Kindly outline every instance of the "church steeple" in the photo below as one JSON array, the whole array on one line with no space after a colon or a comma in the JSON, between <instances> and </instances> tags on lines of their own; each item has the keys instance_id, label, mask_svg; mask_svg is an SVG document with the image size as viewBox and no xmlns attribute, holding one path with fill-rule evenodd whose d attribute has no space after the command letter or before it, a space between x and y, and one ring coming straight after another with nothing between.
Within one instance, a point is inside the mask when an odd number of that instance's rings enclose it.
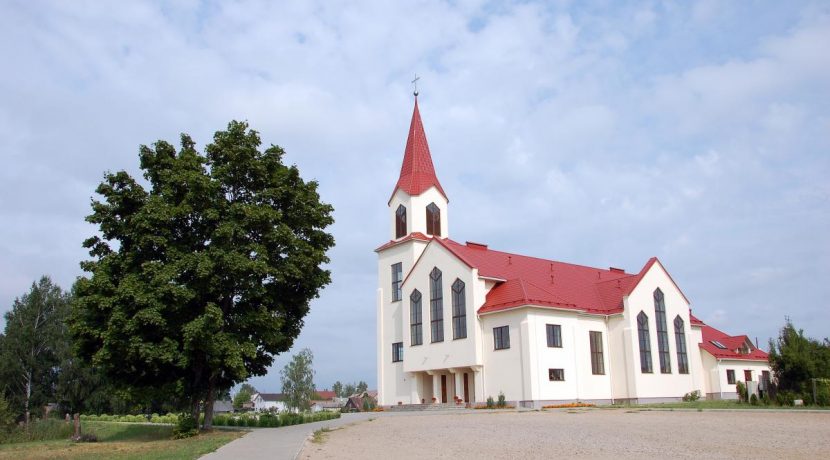
<instances>
[{"instance_id":1,"label":"church steeple","mask_svg":"<svg viewBox=\"0 0 830 460\"><path fill-rule=\"evenodd\" d=\"M433 185L446 200L446 195L436 175L425 133L419 112L418 101L416 95L414 108L402 165L399 178L393 191L392 196L399 189L414 197L421 194Z\"/></svg>"}]
</instances>

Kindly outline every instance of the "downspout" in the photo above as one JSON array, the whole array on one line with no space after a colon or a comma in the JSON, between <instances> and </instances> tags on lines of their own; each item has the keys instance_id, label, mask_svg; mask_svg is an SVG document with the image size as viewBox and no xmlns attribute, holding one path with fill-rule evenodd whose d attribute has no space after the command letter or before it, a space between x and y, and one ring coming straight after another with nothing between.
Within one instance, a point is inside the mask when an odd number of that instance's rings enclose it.
<instances>
[{"instance_id":1,"label":"downspout","mask_svg":"<svg viewBox=\"0 0 830 460\"><path fill-rule=\"evenodd\" d=\"M613 366L611 363L611 358L612 356L610 348L611 340L611 335L608 326L609 316L605 315L606 332L607 332L608 339L607 344L608 342L609 352L608 354L609 358L609 382L611 402L612 406L614 404L613 381Z\"/></svg>"}]
</instances>

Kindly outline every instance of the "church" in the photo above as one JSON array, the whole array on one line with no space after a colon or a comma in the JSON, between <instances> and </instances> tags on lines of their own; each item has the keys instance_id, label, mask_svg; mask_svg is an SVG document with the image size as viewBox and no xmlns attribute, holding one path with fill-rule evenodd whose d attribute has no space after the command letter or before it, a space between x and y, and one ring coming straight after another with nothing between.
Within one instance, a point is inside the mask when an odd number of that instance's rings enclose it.
<instances>
[{"instance_id":1,"label":"church","mask_svg":"<svg viewBox=\"0 0 830 460\"><path fill-rule=\"evenodd\" d=\"M378 401L380 405L481 403L500 394L516 405L532 407L578 401L598 403L675 401L696 390L709 399L736 399L736 382L745 380L755 391L769 381L768 356L745 336L731 336L705 324L691 313L689 301L658 258L650 258L636 274L617 268L596 268L499 251L471 241L462 243L449 238L449 199L437 178L416 97L400 175L388 201L389 241L378 248L377 331Z\"/></svg>"}]
</instances>

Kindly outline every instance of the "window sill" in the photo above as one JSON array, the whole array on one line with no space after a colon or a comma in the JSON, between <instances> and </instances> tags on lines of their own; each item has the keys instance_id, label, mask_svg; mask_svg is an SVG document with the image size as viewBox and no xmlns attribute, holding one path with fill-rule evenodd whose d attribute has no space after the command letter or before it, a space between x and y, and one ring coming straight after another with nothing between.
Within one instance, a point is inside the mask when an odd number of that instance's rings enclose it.
<instances>
[{"instance_id":1,"label":"window sill","mask_svg":"<svg viewBox=\"0 0 830 460\"><path fill-rule=\"evenodd\" d=\"M453 341L466 339L468 337L464 336L466 337L453 338Z\"/></svg>"}]
</instances>

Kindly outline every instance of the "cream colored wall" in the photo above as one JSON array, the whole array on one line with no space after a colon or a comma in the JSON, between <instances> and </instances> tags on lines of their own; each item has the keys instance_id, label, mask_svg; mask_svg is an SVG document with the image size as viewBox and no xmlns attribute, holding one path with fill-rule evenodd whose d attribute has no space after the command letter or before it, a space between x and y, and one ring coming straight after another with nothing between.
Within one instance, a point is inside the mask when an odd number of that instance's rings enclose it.
<instances>
[{"instance_id":1,"label":"cream colored wall","mask_svg":"<svg viewBox=\"0 0 830 460\"><path fill-rule=\"evenodd\" d=\"M389 219L390 239L395 239L395 213L400 204L405 206L407 210L407 233L420 232L426 235L426 207L431 203L435 203L437 207L441 210L441 236L445 238L449 237L448 226L448 202L435 187L431 187L420 195L416 196L410 196L401 190L397 190L393 196L389 204Z\"/></svg>"},{"instance_id":2,"label":"cream colored wall","mask_svg":"<svg viewBox=\"0 0 830 460\"><path fill-rule=\"evenodd\" d=\"M620 399L628 399L630 392L629 387L630 383L629 374L632 374L631 358L632 350L631 331L628 323L622 314L609 316L608 325L609 357L611 373L611 398L615 400Z\"/></svg>"},{"instance_id":3,"label":"cream colored wall","mask_svg":"<svg viewBox=\"0 0 830 460\"><path fill-rule=\"evenodd\" d=\"M482 364L477 345L480 341L476 318L477 306L485 302L482 294L483 284L478 278L473 269L462 263L438 243L430 243L403 286L404 301L401 307L401 324L404 347L404 370L410 372L474 366ZM430 273L436 266L442 273L444 342L431 343ZM456 279L461 279L465 284L467 338L453 339L452 320L452 285ZM410 332L410 303L409 298L414 289L418 289L422 296L423 345L412 346Z\"/></svg>"},{"instance_id":4,"label":"cream colored wall","mask_svg":"<svg viewBox=\"0 0 830 460\"><path fill-rule=\"evenodd\" d=\"M695 377L696 389L704 395L710 392L711 384L709 376L703 364L702 355L704 352L699 345L702 341L702 330L700 326L692 326L691 327L691 339L686 338L688 342L687 346L690 362L690 370Z\"/></svg>"},{"instance_id":5,"label":"cream colored wall","mask_svg":"<svg viewBox=\"0 0 830 460\"><path fill-rule=\"evenodd\" d=\"M626 353L629 367L628 374L630 398L678 398L691 391L703 389L703 376L697 372L702 368L695 366L695 355L698 354L696 336L692 333L689 315L689 305L659 263L654 263L625 301L624 319L630 332L626 334L630 344L630 352ZM669 354L671 365L671 373L663 374L660 370L656 317L653 294L658 287L663 292L666 311L666 323L669 341ZM649 318L649 332L651 345L652 373L643 373L640 366L637 316L643 310ZM678 373L678 363L673 321L678 315L684 320L687 356L689 363L689 374Z\"/></svg>"},{"instance_id":6,"label":"cream colored wall","mask_svg":"<svg viewBox=\"0 0 830 460\"><path fill-rule=\"evenodd\" d=\"M527 338L527 309L519 309L480 316L482 342L481 347L483 358L483 398L490 396L496 399L501 391L505 394L506 399L511 401L532 399L529 386L530 360ZM504 326L509 326L510 344L510 349L495 350L493 328Z\"/></svg>"},{"instance_id":7,"label":"cream colored wall","mask_svg":"<svg viewBox=\"0 0 830 460\"><path fill-rule=\"evenodd\" d=\"M722 359L717 364L717 381L725 398L734 397L737 393L736 385L738 381L745 381L744 370L752 370L752 380L756 382L760 381L760 377L763 371L771 371L769 364L765 362L738 360L730 360ZM727 371L729 368L735 371L736 384L728 384Z\"/></svg>"},{"instance_id":8,"label":"cream colored wall","mask_svg":"<svg viewBox=\"0 0 830 460\"><path fill-rule=\"evenodd\" d=\"M701 359L705 380L703 395L717 395L720 397L723 387L721 386L721 382L719 376L720 368L719 370L717 359L707 352L701 349L699 353L701 355ZM726 382L726 378L724 374L724 382ZM731 391L735 391L733 386Z\"/></svg>"}]
</instances>

